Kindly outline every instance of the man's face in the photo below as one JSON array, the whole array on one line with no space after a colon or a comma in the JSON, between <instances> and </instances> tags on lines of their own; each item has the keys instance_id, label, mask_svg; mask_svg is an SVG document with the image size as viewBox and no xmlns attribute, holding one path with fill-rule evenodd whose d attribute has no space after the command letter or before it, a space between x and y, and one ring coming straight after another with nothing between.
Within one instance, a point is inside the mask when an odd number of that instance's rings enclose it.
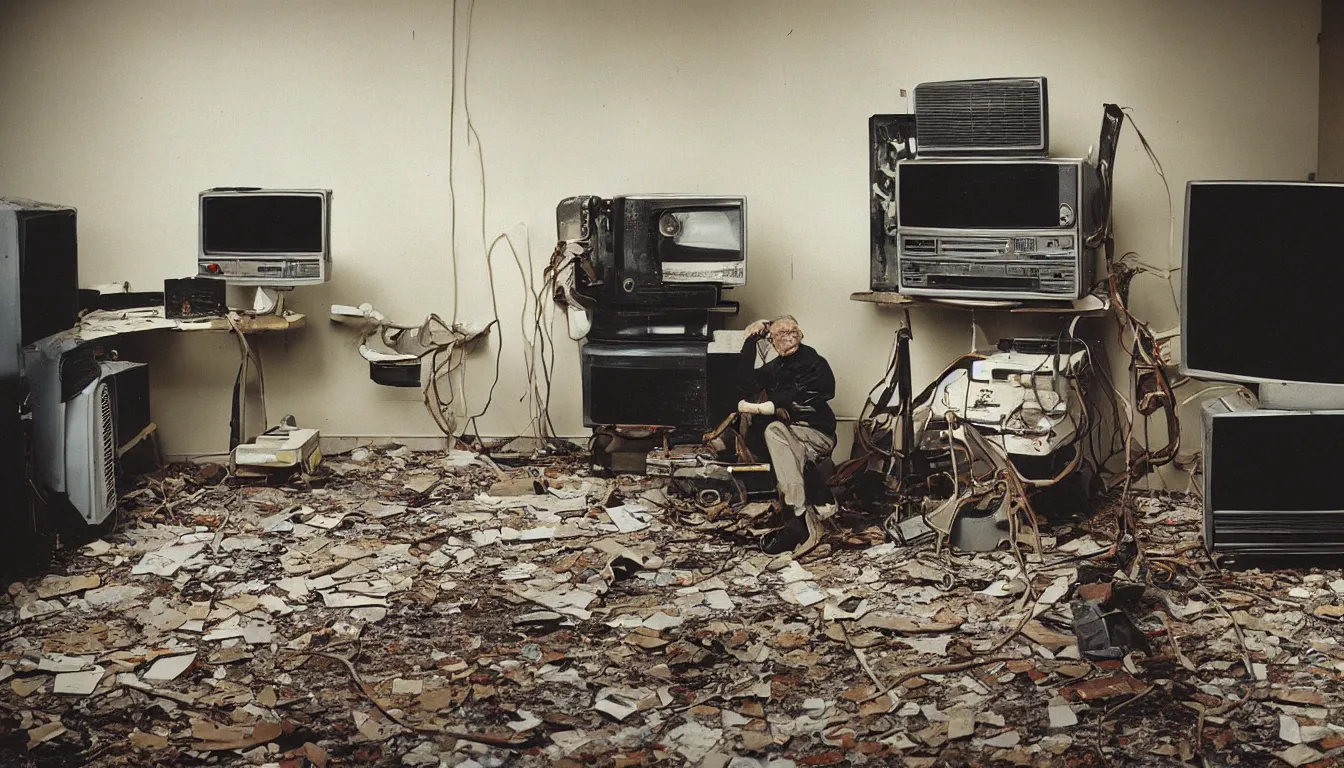
<instances>
[{"instance_id":1,"label":"man's face","mask_svg":"<svg viewBox=\"0 0 1344 768\"><path fill-rule=\"evenodd\" d=\"M801 343L802 333L796 323L786 320L781 320L770 325L769 332L769 337L773 347L781 357L786 357L796 352Z\"/></svg>"}]
</instances>

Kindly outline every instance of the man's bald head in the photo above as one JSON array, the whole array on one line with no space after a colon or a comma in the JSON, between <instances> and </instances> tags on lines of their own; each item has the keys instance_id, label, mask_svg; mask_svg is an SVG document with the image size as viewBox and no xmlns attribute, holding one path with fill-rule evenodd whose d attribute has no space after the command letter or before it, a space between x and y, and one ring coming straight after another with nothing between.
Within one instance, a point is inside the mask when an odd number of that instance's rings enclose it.
<instances>
[{"instance_id":1,"label":"man's bald head","mask_svg":"<svg viewBox=\"0 0 1344 768\"><path fill-rule=\"evenodd\" d=\"M803 336L802 332L795 318L790 315L783 315L770 322L769 335L772 345L781 357L786 357L796 352L801 343Z\"/></svg>"}]
</instances>

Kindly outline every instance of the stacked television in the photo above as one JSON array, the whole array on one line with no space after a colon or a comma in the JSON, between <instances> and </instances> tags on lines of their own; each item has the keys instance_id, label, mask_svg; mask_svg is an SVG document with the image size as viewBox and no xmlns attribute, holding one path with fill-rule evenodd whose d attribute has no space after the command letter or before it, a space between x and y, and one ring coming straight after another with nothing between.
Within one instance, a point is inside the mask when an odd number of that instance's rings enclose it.
<instances>
[{"instance_id":1,"label":"stacked television","mask_svg":"<svg viewBox=\"0 0 1344 768\"><path fill-rule=\"evenodd\" d=\"M1098 237L1105 222L1101 175L1089 159L1050 157L1047 79L1036 76L922 83L914 89L915 115L875 115L869 121L871 249L871 289L937 299L1072 302L1092 290Z\"/></svg>"},{"instance_id":2,"label":"stacked television","mask_svg":"<svg viewBox=\"0 0 1344 768\"><path fill-rule=\"evenodd\" d=\"M746 199L740 196L654 194L604 198L589 195L567 198L557 206L557 230L561 245L577 255L580 266L575 271L574 297L585 306L592 320L581 350L584 419L586 426L630 433L664 431L676 442L698 441L702 433L734 409L737 397L730 378L738 349L724 341L724 320L738 311L737 303L724 300L724 291L746 282Z\"/></svg>"},{"instance_id":3,"label":"stacked television","mask_svg":"<svg viewBox=\"0 0 1344 768\"><path fill-rule=\"evenodd\" d=\"M1303 182L1194 181L1187 185L1182 282L1182 372L1190 376L1234 382L1258 389L1258 399L1231 393L1206 402L1203 412L1203 479L1205 543L1209 550L1230 555L1299 555L1344 553L1344 496L1333 481L1344 463L1344 336L1338 329L1339 286L1344 285L1344 260L1339 223L1344 212L1344 184Z\"/></svg>"}]
</instances>

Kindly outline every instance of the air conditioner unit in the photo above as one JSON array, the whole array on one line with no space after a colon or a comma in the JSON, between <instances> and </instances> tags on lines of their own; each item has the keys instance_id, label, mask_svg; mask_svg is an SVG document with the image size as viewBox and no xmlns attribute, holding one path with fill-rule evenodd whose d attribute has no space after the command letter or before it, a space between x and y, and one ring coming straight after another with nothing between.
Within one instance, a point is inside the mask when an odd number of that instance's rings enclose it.
<instances>
[{"instance_id":1,"label":"air conditioner unit","mask_svg":"<svg viewBox=\"0 0 1344 768\"><path fill-rule=\"evenodd\" d=\"M34 423L37 478L49 491L64 497L87 524L98 525L116 509L119 448L135 439L149 425L149 391L147 364L97 359L91 347L71 338L54 337L25 349L25 369L29 382Z\"/></svg>"},{"instance_id":2,"label":"air conditioner unit","mask_svg":"<svg viewBox=\"0 0 1344 768\"><path fill-rule=\"evenodd\" d=\"M116 472L116 440L111 388L108 382L100 378L91 383L66 405L64 458L67 496L73 506L88 523L95 524L107 517L117 504Z\"/></svg>"}]
</instances>

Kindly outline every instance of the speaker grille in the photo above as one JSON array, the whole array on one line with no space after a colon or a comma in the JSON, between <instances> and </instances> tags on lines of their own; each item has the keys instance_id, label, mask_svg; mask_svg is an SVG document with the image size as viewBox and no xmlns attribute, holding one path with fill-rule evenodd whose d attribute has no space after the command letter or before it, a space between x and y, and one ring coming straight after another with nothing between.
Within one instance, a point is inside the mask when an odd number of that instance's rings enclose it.
<instances>
[{"instance_id":1,"label":"speaker grille","mask_svg":"<svg viewBox=\"0 0 1344 768\"><path fill-rule=\"evenodd\" d=\"M103 483L102 494L108 511L115 509L118 501L116 486L116 460L115 425L110 388L105 384L100 384L98 391L98 405L100 416L98 426L101 458L101 466L97 468L101 474Z\"/></svg>"},{"instance_id":2,"label":"speaker grille","mask_svg":"<svg viewBox=\"0 0 1344 768\"><path fill-rule=\"evenodd\" d=\"M1048 154L1048 121L1045 78L952 81L920 84L914 90L919 153L923 155L950 154Z\"/></svg>"}]
</instances>

